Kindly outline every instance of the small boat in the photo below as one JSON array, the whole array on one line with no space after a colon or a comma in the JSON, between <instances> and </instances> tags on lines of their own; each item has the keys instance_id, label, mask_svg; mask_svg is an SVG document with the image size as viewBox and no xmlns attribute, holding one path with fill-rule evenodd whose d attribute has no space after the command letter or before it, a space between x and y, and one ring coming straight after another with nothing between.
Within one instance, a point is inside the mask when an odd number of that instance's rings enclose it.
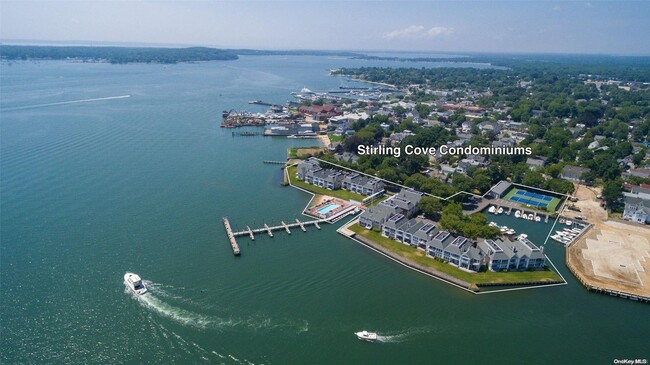
<instances>
[{"instance_id":1,"label":"small boat","mask_svg":"<svg viewBox=\"0 0 650 365\"><path fill-rule=\"evenodd\" d=\"M517 240L522 240L527 238L528 236L529 235L523 233L521 234L517 237L519 239Z\"/></svg>"},{"instance_id":2,"label":"small boat","mask_svg":"<svg viewBox=\"0 0 650 365\"><path fill-rule=\"evenodd\" d=\"M495 222L491 221L490 223L489 221L489 226L492 227L498 227L498 224Z\"/></svg>"},{"instance_id":3,"label":"small boat","mask_svg":"<svg viewBox=\"0 0 650 365\"><path fill-rule=\"evenodd\" d=\"M132 291L137 295L142 295L146 293L148 289L146 287L144 283L141 279L137 274L127 272L124 276L124 281L131 291Z\"/></svg>"},{"instance_id":4,"label":"small boat","mask_svg":"<svg viewBox=\"0 0 650 365\"><path fill-rule=\"evenodd\" d=\"M529 214L527 219L531 221L534 220L534 216L533 214Z\"/></svg>"},{"instance_id":5,"label":"small boat","mask_svg":"<svg viewBox=\"0 0 650 365\"><path fill-rule=\"evenodd\" d=\"M499 207L498 211L497 209L497 214L502 214L504 210L503 209L502 207Z\"/></svg>"},{"instance_id":6,"label":"small boat","mask_svg":"<svg viewBox=\"0 0 650 365\"><path fill-rule=\"evenodd\" d=\"M495 214L496 210L497 209L493 206L491 206L488 208L488 212L494 214Z\"/></svg>"},{"instance_id":7,"label":"small boat","mask_svg":"<svg viewBox=\"0 0 650 365\"><path fill-rule=\"evenodd\" d=\"M568 239L558 235L554 235L549 238L551 238L557 242L562 243L566 245L569 241Z\"/></svg>"},{"instance_id":8,"label":"small boat","mask_svg":"<svg viewBox=\"0 0 650 365\"><path fill-rule=\"evenodd\" d=\"M507 232L509 228L507 226L503 226L500 228L500 232L502 233L506 233Z\"/></svg>"},{"instance_id":9,"label":"small boat","mask_svg":"<svg viewBox=\"0 0 650 365\"><path fill-rule=\"evenodd\" d=\"M566 222L565 219L561 218L559 219L559 223L564 224Z\"/></svg>"},{"instance_id":10,"label":"small boat","mask_svg":"<svg viewBox=\"0 0 650 365\"><path fill-rule=\"evenodd\" d=\"M522 212L518 210L517 210L514 215L515 218L521 218L522 216Z\"/></svg>"},{"instance_id":11,"label":"small boat","mask_svg":"<svg viewBox=\"0 0 650 365\"><path fill-rule=\"evenodd\" d=\"M573 222L569 220L566 220L565 224L568 226L572 226L573 224Z\"/></svg>"},{"instance_id":12,"label":"small boat","mask_svg":"<svg viewBox=\"0 0 650 365\"><path fill-rule=\"evenodd\" d=\"M517 232L513 229L508 229L505 233L508 235L513 235Z\"/></svg>"},{"instance_id":13,"label":"small boat","mask_svg":"<svg viewBox=\"0 0 650 365\"><path fill-rule=\"evenodd\" d=\"M378 339L377 333L365 331L366 330L359 332L355 333L355 334L358 338L358 339L372 342L375 341L379 340Z\"/></svg>"},{"instance_id":14,"label":"small boat","mask_svg":"<svg viewBox=\"0 0 650 365\"><path fill-rule=\"evenodd\" d=\"M541 222L541 217L540 216L536 216L535 218L535 222Z\"/></svg>"}]
</instances>

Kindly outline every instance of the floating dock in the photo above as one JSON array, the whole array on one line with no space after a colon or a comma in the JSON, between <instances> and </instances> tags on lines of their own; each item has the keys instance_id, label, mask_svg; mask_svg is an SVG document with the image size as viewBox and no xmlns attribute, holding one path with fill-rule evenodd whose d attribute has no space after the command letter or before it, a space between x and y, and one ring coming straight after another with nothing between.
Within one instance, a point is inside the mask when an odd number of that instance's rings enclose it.
<instances>
[{"instance_id":1,"label":"floating dock","mask_svg":"<svg viewBox=\"0 0 650 365\"><path fill-rule=\"evenodd\" d=\"M239 256L240 254L240 250L235 238L235 236L232 230L229 222L227 218L224 217L223 220L224 226L226 230L231 246L232 249L235 256Z\"/></svg>"}]
</instances>

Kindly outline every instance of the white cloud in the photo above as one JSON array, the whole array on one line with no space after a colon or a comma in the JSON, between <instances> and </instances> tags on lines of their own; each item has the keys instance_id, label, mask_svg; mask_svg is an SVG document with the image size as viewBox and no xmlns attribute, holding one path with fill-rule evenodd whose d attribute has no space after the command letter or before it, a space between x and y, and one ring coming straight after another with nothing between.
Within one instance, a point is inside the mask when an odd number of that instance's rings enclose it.
<instances>
[{"instance_id":1,"label":"white cloud","mask_svg":"<svg viewBox=\"0 0 650 365\"><path fill-rule=\"evenodd\" d=\"M441 36L447 36L453 34L454 28L437 26L427 29L421 25L413 25L406 28L394 30L386 34L385 34L384 38L389 40L400 39L416 39L433 38Z\"/></svg>"}]
</instances>

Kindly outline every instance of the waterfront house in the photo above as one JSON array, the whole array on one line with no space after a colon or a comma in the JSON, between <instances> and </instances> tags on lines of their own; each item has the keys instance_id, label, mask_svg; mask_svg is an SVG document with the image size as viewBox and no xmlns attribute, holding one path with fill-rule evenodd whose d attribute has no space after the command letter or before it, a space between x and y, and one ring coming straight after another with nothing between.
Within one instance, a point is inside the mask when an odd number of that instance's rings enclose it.
<instances>
[{"instance_id":1,"label":"waterfront house","mask_svg":"<svg viewBox=\"0 0 650 365\"><path fill-rule=\"evenodd\" d=\"M359 224L363 227L370 230L375 229L381 229L383 224L391 217L396 214L395 208L381 203L371 207L362 213L359 218Z\"/></svg>"},{"instance_id":2,"label":"waterfront house","mask_svg":"<svg viewBox=\"0 0 650 365\"><path fill-rule=\"evenodd\" d=\"M545 262L545 256L543 253L543 248L539 248L529 240L522 238L522 239L511 241L504 241L500 239L488 239L480 241L478 246L486 255L487 267L492 271L499 271L503 270L514 271L520 271L530 269L540 270L544 268Z\"/></svg>"},{"instance_id":3,"label":"waterfront house","mask_svg":"<svg viewBox=\"0 0 650 365\"><path fill-rule=\"evenodd\" d=\"M384 190L385 184L381 180L362 175L358 173L349 173L351 174L346 174L342 181L342 188L345 190L351 191L359 194L368 196Z\"/></svg>"}]
</instances>

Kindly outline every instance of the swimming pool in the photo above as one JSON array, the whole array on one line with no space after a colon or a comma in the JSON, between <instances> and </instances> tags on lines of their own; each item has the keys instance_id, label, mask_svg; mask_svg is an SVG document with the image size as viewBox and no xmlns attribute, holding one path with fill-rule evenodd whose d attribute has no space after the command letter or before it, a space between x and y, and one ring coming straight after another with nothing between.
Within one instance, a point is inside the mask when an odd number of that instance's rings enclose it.
<instances>
[{"instance_id":1,"label":"swimming pool","mask_svg":"<svg viewBox=\"0 0 650 365\"><path fill-rule=\"evenodd\" d=\"M328 205L317 210L317 213L323 215L321 214L325 214L341 206L339 204L331 203L333 204L328 204Z\"/></svg>"}]
</instances>

